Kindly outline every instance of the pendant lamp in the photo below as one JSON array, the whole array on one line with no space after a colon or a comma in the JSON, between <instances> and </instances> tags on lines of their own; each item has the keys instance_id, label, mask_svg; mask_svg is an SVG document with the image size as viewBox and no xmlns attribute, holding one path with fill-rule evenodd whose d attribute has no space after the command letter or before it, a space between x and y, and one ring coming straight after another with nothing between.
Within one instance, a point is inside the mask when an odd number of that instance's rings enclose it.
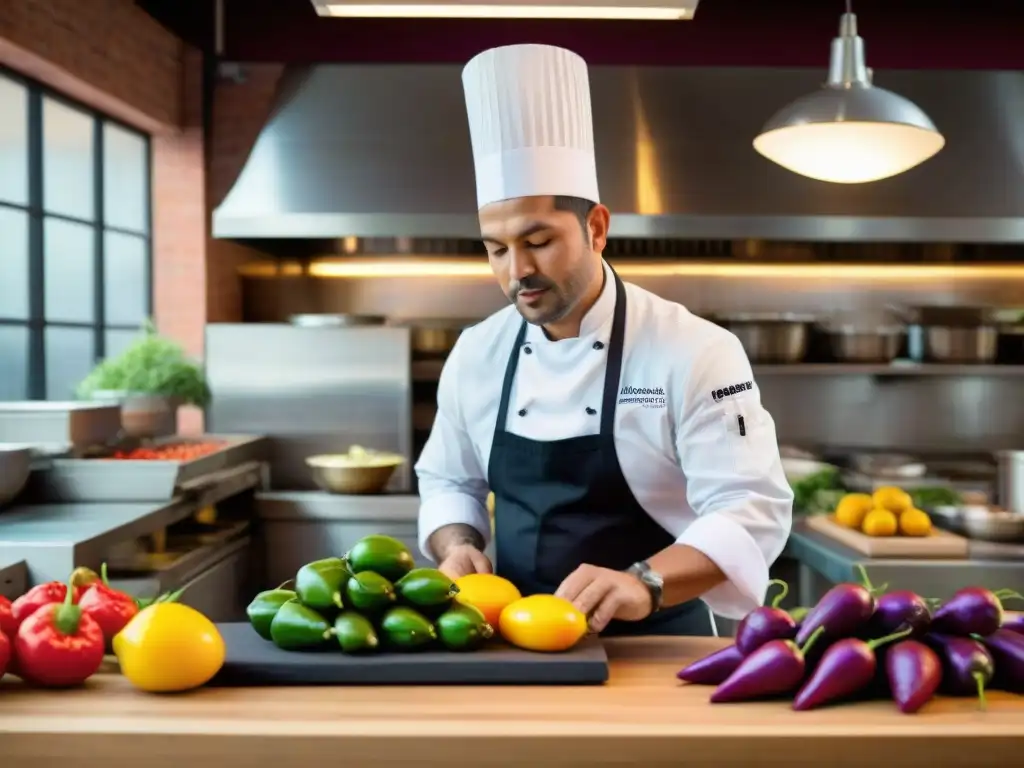
<instances>
[{"instance_id":1,"label":"pendant lamp","mask_svg":"<svg viewBox=\"0 0 1024 768\"><path fill-rule=\"evenodd\" d=\"M667 21L692 19L699 0L557 0L553 2L546 0L449 0L443 3L430 0L364 0L360 2L348 2L341 0L311 0L317 12L321 16L368 18L480 18L503 19L598 19Z\"/></svg>"},{"instance_id":2,"label":"pendant lamp","mask_svg":"<svg viewBox=\"0 0 1024 768\"><path fill-rule=\"evenodd\" d=\"M928 160L943 148L945 139L925 113L914 103L899 95L873 85L871 71L866 67L863 40L857 33L856 17L847 1L847 12L841 16L839 36L832 41L828 80L818 91L799 98L776 113L753 141L754 149L768 159L797 174L827 182L851 184L874 181L898 175Z\"/></svg>"}]
</instances>

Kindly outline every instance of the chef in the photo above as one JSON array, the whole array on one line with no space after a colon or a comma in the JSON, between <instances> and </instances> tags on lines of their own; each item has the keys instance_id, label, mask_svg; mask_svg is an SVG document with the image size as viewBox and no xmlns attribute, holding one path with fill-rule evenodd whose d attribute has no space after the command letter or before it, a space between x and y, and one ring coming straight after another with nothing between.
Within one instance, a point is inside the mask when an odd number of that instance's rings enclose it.
<instances>
[{"instance_id":1,"label":"chef","mask_svg":"<svg viewBox=\"0 0 1024 768\"><path fill-rule=\"evenodd\" d=\"M610 211L599 203L588 74L584 60L568 50L542 45L515 45L483 51L462 72L475 168L480 227L490 265L510 305L463 332L445 364L439 382L435 423L416 468L420 491L419 534L421 550L451 577L492 570L516 584L523 594L554 593L569 600L588 616L591 631L613 634L714 635L713 614L738 619L763 602L773 561L780 555L790 531L793 495L782 470L773 420L764 409L746 354L735 336L674 303L621 280L601 255L608 239ZM489 490L494 493L495 564L483 553L492 531L486 503Z\"/></svg>"}]
</instances>

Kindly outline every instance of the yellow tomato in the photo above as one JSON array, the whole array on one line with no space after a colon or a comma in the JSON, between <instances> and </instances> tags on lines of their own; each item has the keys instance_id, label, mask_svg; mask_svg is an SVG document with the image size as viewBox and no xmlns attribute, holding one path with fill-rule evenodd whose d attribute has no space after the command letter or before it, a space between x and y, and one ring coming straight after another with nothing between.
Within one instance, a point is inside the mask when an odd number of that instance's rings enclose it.
<instances>
[{"instance_id":1,"label":"yellow tomato","mask_svg":"<svg viewBox=\"0 0 1024 768\"><path fill-rule=\"evenodd\" d=\"M568 601L555 596L538 594L523 598L508 605L500 614L499 629L501 636L511 644L527 650L545 652L558 652L568 650L577 644L587 632L587 617Z\"/></svg>"},{"instance_id":2,"label":"yellow tomato","mask_svg":"<svg viewBox=\"0 0 1024 768\"><path fill-rule=\"evenodd\" d=\"M455 583L459 590L457 597L458 601L475 607L483 613L487 621L493 628L497 629L502 610L509 604L521 599L522 595L512 582L493 574L469 574L458 579Z\"/></svg>"},{"instance_id":3,"label":"yellow tomato","mask_svg":"<svg viewBox=\"0 0 1024 768\"><path fill-rule=\"evenodd\" d=\"M860 529L866 516L874 507L871 495L860 493L851 493L843 496L836 508L835 513L836 522L843 526L856 530Z\"/></svg>"},{"instance_id":4,"label":"yellow tomato","mask_svg":"<svg viewBox=\"0 0 1024 768\"><path fill-rule=\"evenodd\" d=\"M886 537L896 535L898 524L896 515L892 512L886 509L875 509L868 513L863 522L862 531L865 535L876 537Z\"/></svg>"},{"instance_id":5,"label":"yellow tomato","mask_svg":"<svg viewBox=\"0 0 1024 768\"><path fill-rule=\"evenodd\" d=\"M900 533L905 536L926 537L930 535L932 530L932 525L929 515L925 512L914 507L903 512L899 517L898 525Z\"/></svg>"},{"instance_id":6,"label":"yellow tomato","mask_svg":"<svg viewBox=\"0 0 1024 768\"><path fill-rule=\"evenodd\" d=\"M876 489L873 494L874 507L887 510L897 515L913 507L913 501L910 495L905 491L897 487L887 486L883 486Z\"/></svg>"},{"instance_id":7,"label":"yellow tomato","mask_svg":"<svg viewBox=\"0 0 1024 768\"><path fill-rule=\"evenodd\" d=\"M205 616L191 607L177 603L158 603L142 609L114 639L112 644L123 674L132 684L143 690L153 692L173 692L189 690L204 685L221 669L225 658L225 647L223 639L213 623Z\"/></svg>"}]
</instances>

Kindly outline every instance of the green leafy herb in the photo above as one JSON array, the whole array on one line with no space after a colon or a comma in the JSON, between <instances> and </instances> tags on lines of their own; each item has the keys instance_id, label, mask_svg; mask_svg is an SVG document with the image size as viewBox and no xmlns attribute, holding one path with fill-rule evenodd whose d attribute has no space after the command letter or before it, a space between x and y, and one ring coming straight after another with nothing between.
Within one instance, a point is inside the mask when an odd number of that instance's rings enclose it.
<instances>
[{"instance_id":1,"label":"green leafy herb","mask_svg":"<svg viewBox=\"0 0 1024 768\"><path fill-rule=\"evenodd\" d=\"M202 368L187 357L180 345L157 334L153 324L147 321L139 337L118 356L101 361L76 389L80 399L90 399L98 392L115 391L133 394L158 395L177 398L184 404L203 407L209 402L210 394Z\"/></svg>"},{"instance_id":2,"label":"green leafy herb","mask_svg":"<svg viewBox=\"0 0 1024 768\"><path fill-rule=\"evenodd\" d=\"M844 491L839 470L833 467L828 467L800 478L790 481L794 494L794 508L798 513L807 514L815 514L831 511Z\"/></svg>"},{"instance_id":3,"label":"green leafy herb","mask_svg":"<svg viewBox=\"0 0 1024 768\"><path fill-rule=\"evenodd\" d=\"M962 496L957 492L947 487L918 487L907 491L912 499L915 507L922 510L928 510L943 506L959 506L962 502Z\"/></svg>"}]
</instances>

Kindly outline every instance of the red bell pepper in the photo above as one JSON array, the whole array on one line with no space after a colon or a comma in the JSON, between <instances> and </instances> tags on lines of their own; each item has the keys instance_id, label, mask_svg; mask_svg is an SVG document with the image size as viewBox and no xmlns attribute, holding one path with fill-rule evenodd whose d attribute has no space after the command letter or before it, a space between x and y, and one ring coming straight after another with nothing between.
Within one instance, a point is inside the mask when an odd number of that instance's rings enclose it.
<instances>
[{"instance_id":1,"label":"red bell pepper","mask_svg":"<svg viewBox=\"0 0 1024 768\"><path fill-rule=\"evenodd\" d=\"M74 589L67 589L63 603L44 605L21 623L16 637L14 650L18 663L18 673L26 682L47 687L68 687L80 684L96 673L102 664L105 648L102 630L97 622L77 605L73 604Z\"/></svg>"},{"instance_id":2,"label":"red bell pepper","mask_svg":"<svg viewBox=\"0 0 1024 768\"><path fill-rule=\"evenodd\" d=\"M78 601L79 607L99 624L108 645L113 638L140 611L134 597L109 586L106 563L101 566L100 580L92 583Z\"/></svg>"},{"instance_id":3,"label":"red bell pepper","mask_svg":"<svg viewBox=\"0 0 1024 768\"><path fill-rule=\"evenodd\" d=\"M17 631L18 623L15 621L10 600L4 596L0 594L0 633L4 634L12 641Z\"/></svg>"},{"instance_id":4,"label":"red bell pepper","mask_svg":"<svg viewBox=\"0 0 1024 768\"><path fill-rule=\"evenodd\" d=\"M7 667L11 657L11 643L3 632L0 632L0 678L2 678L7 670Z\"/></svg>"},{"instance_id":5,"label":"red bell pepper","mask_svg":"<svg viewBox=\"0 0 1024 768\"><path fill-rule=\"evenodd\" d=\"M37 610L44 605L64 603L68 590L68 585L57 581L53 581L37 585L13 602L12 611L15 622L18 626ZM86 586L73 586L72 591L72 602L77 603L79 599L86 590Z\"/></svg>"}]
</instances>

